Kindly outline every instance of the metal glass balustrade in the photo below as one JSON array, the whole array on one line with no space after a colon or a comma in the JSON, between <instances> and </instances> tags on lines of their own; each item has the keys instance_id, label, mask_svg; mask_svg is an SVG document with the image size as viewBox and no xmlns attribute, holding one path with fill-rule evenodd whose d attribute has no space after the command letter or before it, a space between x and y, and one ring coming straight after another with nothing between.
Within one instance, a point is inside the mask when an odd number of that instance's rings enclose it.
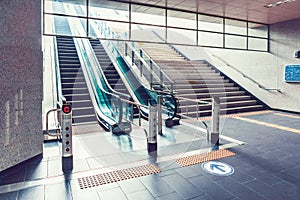
<instances>
[{"instance_id":1,"label":"metal glass balustrade","mask_svg":"<svg viewBox=\"0 0 300 200\"><path fill-rule=\"evenodd\" d=\"M130 104L124 101L128 101L129 97L125 95L120 96L114 93L107 82L103 73L96 59L93 51L88 40L79 38L73 38L77 51L87 85L93 104L94 109L99 122L107 129L111 129L112 131L121 132L119 131L127 132L131 130L131 123L129 122L132 116ZM82 31L81 22L74 20L69 20L68 22L71 30L73 34L78 34ZM65 5L65 9L67 9L71 12L74 12L74 7ZM120 125L125 129L120 130Z\"/></svg>"},{"instance_id":2,"label":"metal glass balustrade","mask_svg":"<svg viewBox=\"0 0 300 200\"><path fill-rule=\"evenodd\" d=\"M131 95L135 102L143 106L141 110L143 115L147 118L148 116L148 111L146 107L148 106L148 101L152 99L158 102L158 95L162 96L162 109L163 115L165 119L172 119L177 117L177 103L175 98L172 93L172 89L166 89L168 85L161 81L157 75L149 69L153 68L153 62L150 66L150 60L145 59L141 56L136 58L139 58L139 62L142 62L146 69L148 69L149 74L148 78L151 77L152 81L151 83L143 74L141 76L136 64L131 59L125 52L130 47L127 42L117 41L120 36L112 30L106 22L94 21L91 26L99 37L104 38L116 39L114 40L107 40L102 42L104 47L110 58L112 60L125 81L126 82ZM153 83L155 81L159 84L159 88L164 88L164 90L154 90ZM133 51L137 52L137 49L131 49L132 53ZM170 81L169 87L172 88L172 84Z\"/></svg>"}]
</instances>

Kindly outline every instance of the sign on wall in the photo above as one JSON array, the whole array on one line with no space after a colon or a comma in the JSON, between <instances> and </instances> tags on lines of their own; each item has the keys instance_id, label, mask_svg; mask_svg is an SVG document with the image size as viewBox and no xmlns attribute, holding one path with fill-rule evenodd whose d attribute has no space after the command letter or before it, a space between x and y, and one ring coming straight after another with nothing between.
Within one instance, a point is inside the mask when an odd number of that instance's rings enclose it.
<instances>
[{"instance_id":1,"label":"sign on wall","mask_svg":"<svg viewBox=\"0 0 300 200\"><path fill-rule=\"evenodd\" d=\"M286 65L285 68L285 81L288 82L300 82L300 65Z\"/></svg>"}]
</instances>

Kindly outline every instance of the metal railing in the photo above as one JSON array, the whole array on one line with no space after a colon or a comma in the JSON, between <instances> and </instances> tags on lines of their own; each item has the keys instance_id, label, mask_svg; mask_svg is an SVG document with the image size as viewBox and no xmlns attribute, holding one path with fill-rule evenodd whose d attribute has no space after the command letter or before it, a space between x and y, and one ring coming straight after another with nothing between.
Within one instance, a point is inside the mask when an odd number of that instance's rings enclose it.
<instances>
[{"instance_id":1,"label":"metal railing","mask_svg":"<svg viewBox=\"0 0 300 200\"><path fill-rule=\"evenodd\" d=\"M161 88L167 91L173 92L173 88L174 82L170 78L155 62L143 49L139 47L137 43L133 42L128 42L119 40L117 39L121 39L121 34L117 34L108 24L107 22L100 21L95 23L100 37L107 39L113 39L107 41L109 47L111 44L111 50L117 52L125 58L128 57L131 62L127 62L132 66L134 65L138 67L139 73L138 73L140 77L145 77L150 83L151 90L155 85L160 84ZM126 39L126 32L124 36Z\"/></svg>"},{"instance_id":2,"label":"metal railing","mask_svg":"<svg viewBox=\"0 0 300 200\"><path fill-rule=\"evenodd\" d=\"M141 56L137 51L133 49L129 46L127 42L124 42L112 40L107 40L103 45L106 51L111 53L109 55L110 59L114 61L116 65L120 64L120 58L124 58L125 57L123 60L133 73L132 73L136 78L145 88L149 88L149 94L153 99L155 95L155 94L159 93L163 95L171 95L173 91L173 82L169 80L172 89L167 89L166 93L162 93L162 91L153 90L146 85L143 85L148 81L144 81L140 79L143 74L142 71L146 71L142 69L151 69L151 68L148 64ZM119 36L110 28L106 22L96 22L91 26L95 29L98 30L97 32L101 38L113 38L117 39ZM134 55L139 55L135 57L140 58L139 62L146 68L141 67L139 71L139 73L135 73L137 69L135 63L134 56L130 57L128 55L126 52L130 52L129 51ZM158 82L165 86L166 86L165 81L163 82L159 80L158 79L157 75L152 72L152 81L154 78ZM124 75L125 72L121 72L120 74ZM139 102L139 98L134 100ZM134 99L136 95L132 95ZM132 87L134 88L134 86L129 86L129 88ZM128 49L126 51L122 51L122 50L126 50L124 49ZM123 82L126 84L127 80ZM176 106L173 108L177 108ZM168 93L169 91L169 94L165 94ZM130 50L128 50L129 47ZM144 75L143 78L145 78ZM176 101L173 102L176 103ZM125 58L130 58L128 59ZM146 103L148 102L143 102Z\"/></svg>"},{"instance_id":3,"label":"metal railing","mask_svg":"<svg viewBox=\"0 0 300 200\"><path fill-rule=\"evenodd\" d=\"M275 90L273 91L281 92L281 90L277 88L268 88L264 86L252 78L248 76L240 70L233 66L223 59L218 56L214 54L211 54L212 56L216 58L220 61L224 63L227 67L229 67L234 70L240 74L245 78L249 80L255 84L260 88L265 90L270 91Z\"/></svg>"},{"instance_id":4,"label":"metal railing","mask_svg":"<svg viewBox=\"0 0 300 200\"><path fill-rule=\"evenodd\" d=\"M171 93L175 92L174 91L174 83L171 79L160 67L138 44L133 42L131 43L126 42L125 45L126 45L124 49L123 56L127 56L131 58L132 62L131 64L134 65L138 66L140 73L139 72L140 77L144 75L149 82L151 87L151 89L155 89L155 85L159 84L161 90L165 91L169 91Z\"/></svg>"}]
</instances>

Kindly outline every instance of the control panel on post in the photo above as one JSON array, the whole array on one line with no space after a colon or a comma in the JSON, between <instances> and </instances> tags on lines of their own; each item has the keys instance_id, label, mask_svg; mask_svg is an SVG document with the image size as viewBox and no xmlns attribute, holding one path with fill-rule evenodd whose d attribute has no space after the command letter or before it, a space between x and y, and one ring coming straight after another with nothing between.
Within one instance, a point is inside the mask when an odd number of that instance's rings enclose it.
<instances>
[{"instance_id":1,"label":"control panel on post","mask_svg":"<svg viewBox=\"0 0 300 200\"><path fill-rule=\"evenodd\" d=\"M70 103L65 103L67 104L63 104L62 109L62 123L61 127L62 131L62 165L63 171L67 171L72 170L73 166L73 162L72 145L72 107Z\"/></svg>"}]
</instances>

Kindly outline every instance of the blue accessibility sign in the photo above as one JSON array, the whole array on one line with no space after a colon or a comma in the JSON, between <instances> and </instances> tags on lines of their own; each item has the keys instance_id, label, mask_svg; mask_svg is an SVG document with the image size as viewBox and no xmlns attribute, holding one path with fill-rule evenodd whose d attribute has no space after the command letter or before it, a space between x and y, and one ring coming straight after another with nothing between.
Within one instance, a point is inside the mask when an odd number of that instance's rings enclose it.
<instances>
[{"instance_id":1,"label":"blue accessibility sign","mask_svg":"<svg viewBox=\"0 0 300 200\"><path fill-rule=\"evenodd\" d=\"M202 167L203 170L211 174L221 176L228 176L234 173L234 168L228 164L222 162L214 161L210 161L208 162L202 163L201 167Z\"/></svg>"}]
</instances>

